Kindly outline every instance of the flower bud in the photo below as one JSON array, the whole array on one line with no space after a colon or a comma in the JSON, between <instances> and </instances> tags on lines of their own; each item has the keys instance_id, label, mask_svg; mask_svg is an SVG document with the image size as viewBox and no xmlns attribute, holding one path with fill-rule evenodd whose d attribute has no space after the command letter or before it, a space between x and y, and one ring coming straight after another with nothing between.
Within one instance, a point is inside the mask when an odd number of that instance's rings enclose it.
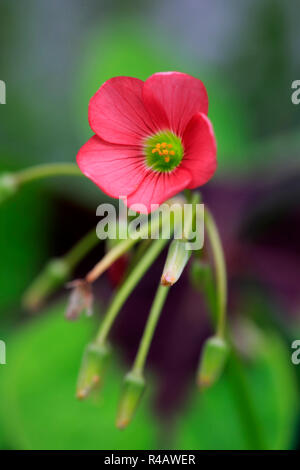
<instances>
[{"instance_id":1,"label":"flower bud","mask_svg":"<svg viewBox=\"0 0 300 470\"><path fill-rule=\"evenodd\" d=\"M229 350L228 346L224 339L217 336L213 336L207 340L204 345L197 374L197 384L201 387L209 387L215 383L218 379L223 371L228 354Z\"/></svg>"},{"instance_id":2,"label":"flower bud","mask_svg":"<svg viewBox=\"0 0 300 470\"><path fill-rule=\"evenodd\" d=\"M0 203L4 202L7 199L15 194L17 190L18 185L16 179L13 174L7 173L3 173L5 174L0 175Z\"/></svg>"},{"instance_id":3,"label":"flower bud","mask_svg":"<svg viewBox=\"0 0 300 470\"><path fill-rule=\"evenodd\" d=\"M70 296L69 301L66 312L66 318L69 320L76 320L84 310L87 316L91 316L93 312L93 297L91 284L84 280L78 279L80 280L75 280L69 283L67 286L73 289Z\"/></svg>"},{"instance_id":4,"label":"flower bud","mask_svg":"<svg viewBox=\"0 0 300 470\"><path fill-rule=\"evenodd\" d=\"M77 390L76 392L77 398L82 399L86 398L94 389L100 387L103 377L103 375L110 352L110 348L106 345L102 345L95 343L90 343L86 348L83 356L77 384Z\"/></svg>"},{"instance_id":5,"label":"flower bud","mask_svg":"<svg viewBox=\"0 0 300 470\"><path fill-rule=\"evenodd\" d=\"M145 388L145 382L142 376L138 376L131 372L129 372L125 377L123 389L119 405L116 422L116 427L120 429L124 429L130 423L135 412L137 408Z\"/></svg>"},{"instance_id":6,"label":"flower bud","mask_svg":"<svg viewBox=\"0 0 300 470\"><path fill-rule=\"evenodd\" d=\"M176 282L177 282L183 271L191 255L191 250L187 250L186 247L187 241L183 239L173 240L170 245L166 261L161 279L161 284L165 286L172 286Z\"/></svg>"},{"instance_id":7,"label":"flower bud","mask_svg":"<svg viewBox=\"0 0 300 470\"><path fill-rule=\"evenodd\" d=\"M48 263L44 269L34 281L25 293L23 297L23 303L25 307L30 310L35 310L40 307L46 298L59 287L64 284L67 280L70 274L70 270L67 262L63 259L53 259Z\"/></svg>"}]
</instances>

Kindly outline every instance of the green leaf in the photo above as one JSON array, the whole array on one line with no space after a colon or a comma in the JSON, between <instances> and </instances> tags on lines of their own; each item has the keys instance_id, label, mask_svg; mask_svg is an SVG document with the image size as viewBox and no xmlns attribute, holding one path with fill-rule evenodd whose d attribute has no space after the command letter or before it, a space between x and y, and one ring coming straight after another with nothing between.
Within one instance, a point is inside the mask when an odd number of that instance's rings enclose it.
<instances>
[{"instance_id":1,"label":"green leaf","mask_svg":"<svg viewBox=\"0 0 300 470\"><path fill-rule=\"evenodd\" d=\"M54 307L40 318L31 321L7 341L7 365L1 366L0 387L0 420L5 440L12 449L139 449L154 448L155 426L147 411L147 393L132 424L123 433L115 428L115 420L124 372L114 359L109 363L106 377L99 398L80 402L74 397L78 372L84 347L94 334L94 322L90 319L82 318L77 322L71 323L66 321L63 316L65 305Z\"/></svg>"}]
</instances>

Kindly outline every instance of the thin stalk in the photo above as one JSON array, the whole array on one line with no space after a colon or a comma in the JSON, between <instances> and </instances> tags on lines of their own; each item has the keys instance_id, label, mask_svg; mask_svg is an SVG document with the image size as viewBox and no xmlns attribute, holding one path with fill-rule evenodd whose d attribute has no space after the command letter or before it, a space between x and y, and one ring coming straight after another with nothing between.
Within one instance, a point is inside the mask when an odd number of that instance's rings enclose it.
<instances>
[{"instance_id":1,"label":"thin stalk","mask_svg":"<svg viewBox=\"0 0 300 470\"><path fill-rule=\"evenodd\" d=\"M132 369L132 373L137 376L142 376L143 370L150 346L156 326L166 299L167 295L169 291L169 287L159 285L156 294L147 322L139 347Z\"/></svg>"},{"instance_id":2,"label":"thin stalk","mask_svg":"<svg viewBox=\"0 0 300 470\"><path fill-rule=\"evenodd\" d=\"M209 238L212 250L214 261L216 284L217 308L216 316L217 326L217 335L223 338L224 337L226 320L227 292L227 279L225 259L220 236L216 224L212 215L208 209L205 209L205 216L206 228Z\"/></svg>"},{"instance_id":3,"label":"thin stalk","mask_svg":"<svg viewBox=\"0 0 300 470\"><path fill-rule=\"evenodd\" d=\"M121 241L110 250L94 267L86 276L86 281L90 283L94 282L97 278L107 270L120 256L128 251L137 241L137 239L129 238Z\"/></svg>"},{"instance_id":4,"label":"thin stalk","mask_svg":"<svg viewBox=\"0 0 300 470\"><path fill-rule=\"evenodd\" d=\"M41 272L28 288L23 296L23 303L25 307L31 310L35 310L56 290L68 280L71 273L79 262L81 261L88 252L92 250L99 241L96 235L95 229L93 229L71 248L67 254L60 258L50 260Z\"/></svg>"},{"instance_id":5,"label":"thin stalk","mask_svg":"<svg viewBox=\"0 0 300 470\"><path fill-rule=\"evenodd\" d=\"M70 269L73 270L78 263L96 246L99 241L98 237L97 237L95 228L94 228L84 236L78 243L74 245L71 249L64 257L65 262L67 263Z\"/></svg>"},{"instance_id":6,"label":"thin stalk","mask_svg":"<svg viewBox=\"0 0 300 470\"><path fill-rule=\"evenodd\" d=\"M153 219L149 222L145 222L141 228L137 238L132 234L128 232L128 238L121 241L106 254L94 267L86 276L86 282L93 283L104 271L123 254L129 250L132 246L140 240L146 235L146 240L150 236L149 232L151 228L151 235L161 228L162 223L161 218L158 213ZM180 206L180 212L182 209Z\"/></svg>"},{"instance_id":7,"label":"thin stalk","mask_svg":"<svg viewBox=\"0 0 300 470\"><path fill-rule=\"evenodd\" d=\"M105 341L114 321L123 305L133 290L167 243L168 239L159 239L154 241L153 241L150 247L136 266L130 273L119 289L111 303L97 334L96 341L99 344L104 344Z\"/></svg>"},{"instance_id":8,"label":"thin stalk","mask_svg":"<svg viewBox=\"0 0 300 470\"><path fill-rule=\"evenodd\" d=\"M191 202L191 201L193 194L191 190L189 189L184 189L183 193L185 197L187 202Z\"/></svg>"},{"instance_id":9,"label":"thin stalk","mask_svg":"<svg viewBox=\"0 0 300 470\"><path fill-rule=\"evenodd\" d=\"M18 184L22 185L29 182L43 178L62 175L81 176L83 175L75 163L54 163L52 164L44 164L31 167L19 171L14 175Z\"/></svg>"},{"instance_id":10,"label":"thin stalk","mask_svg":"<svg viewBox=\"0 0 300 470\"><path fill-rule=\"evenodd\" d=\"M227 332L227 340L230 345L231 351L228 370L229 370L229 376L235 396L241 420L251 448L256 449L265 449L264 440L258 415L249 388L247 377L244 371L234 345L230 338L229 332ZM206 208L205 215L206 228L211 245L214 260L216 283L216 318L217 336L224 337L225 333L227 294L227 278L224 254L221 241L217 227L212 215Z\"/></svg>"}]
</instances>

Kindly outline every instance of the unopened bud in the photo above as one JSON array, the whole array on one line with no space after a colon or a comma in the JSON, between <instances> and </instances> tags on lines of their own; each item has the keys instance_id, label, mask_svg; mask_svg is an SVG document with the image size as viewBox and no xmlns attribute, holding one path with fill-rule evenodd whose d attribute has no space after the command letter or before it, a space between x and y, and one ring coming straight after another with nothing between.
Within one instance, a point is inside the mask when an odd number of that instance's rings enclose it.
<instances>
[{"instance_id":1,"label":"unopened bud","mask_svg":"<svg viewBox=\"0 0 300 470\"><path fill-rule=\"evenodd\" d=\"M86 348L83 356L77 384L77 393L76 391L77 398L82 399L86 398L92 391L101 386L103 378L103 374L105 369L110 352L110 348L106 345L102 345L95 343L90 343Z\"/></svg>"},{"instance_id":2,"label":"unopened bud","mask_svg":"<svg viewBox=\"0 0 300 470\"><path fill-rule=\"evenodd\" d=\"M18 185L16 179L13 174L7 173L3 173L5 174L0 175L0 203L4 202L7 199L15 194L17 190Z\"/></svg>"},{"instance_id":3,"label":"unopened bud","mask_svg":"<svg viewBox=\"0 0 300 470\"><path fill-rule=\"evenodd\" d=\"M69 283L67 286L73 289L70 296L69 301L66 312L66 318L70 320L76 320L84 310L87 316L91 316L93 312L93 297L91 284L84 280L80 280L75 280Z\"/></svg>"},{"instance_id":4,"label":"unopened bud","mask_svg":"<svg viewBox=\"0 0 300 470\"><path fill-rule=\"evenodd\" d=\"M170 245L166 261L161 279L161 284L167 286L171 286L178 281L191 255L191 250L187 250L186 247L187 241L183 239L173 240Z\"/></svg>"},{"instance_id":5,"label":"unopened bud","mask_svg":"<svg viewBox=\"0 0 300 470\"><path fill-rule=\"evenodd\" d=\"M70 274L70 270L68 265L64 259L52 259L46 266L25 293L23 297L23 303L26 308L33 311L40 307L49 295L53 293L56 289L63 285L67 280Z\"/></svg>"},{"instance_id":6,"label":"unopened bud","mask_svg":"<svg viewBox=\"0 0 300 470\"><path fill-rule=\"evenodd\" d=\"M219 378L222 373L228 356L229 348L225 340L217 336L213 336L207 340L204 345L197 374L197 384L201 387L209 387L215 383Z\"/></svg>"},{"instance_id":7,"label":"unopened bud","mask_svg":"<svg viewBox=\"0 0 300 470\"><path fill-rule=\"evenodd\" d=\"M123 389L119 405L116 422L116 427L120 429L124 429L130 423L139 403L145 388L145 383L144 379L140 376L135 375L134 373L130 372L125 377Z\"/></svg>"}]
</instances>

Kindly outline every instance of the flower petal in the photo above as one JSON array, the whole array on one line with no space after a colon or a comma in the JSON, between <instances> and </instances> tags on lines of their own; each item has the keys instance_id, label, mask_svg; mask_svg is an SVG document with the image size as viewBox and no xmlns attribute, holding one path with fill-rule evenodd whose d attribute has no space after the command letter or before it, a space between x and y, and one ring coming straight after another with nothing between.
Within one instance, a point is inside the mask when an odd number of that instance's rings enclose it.
<instances>
[{"instance_id":1,"label":"flower petal","mask_svg":"<svg viewBox=\"0 0 300 470\"><path fill-rule=\"evenodd\" d=\"M201 113L198 113L193 116L186 129L183 136L183 143L185 150L184 156L181 165L184 168L189 170L192 176L192 180L189 186L190 189L197 187L206 183L213 175L217 167L216 152L216 142L212 125L207 116Z\"/></svg>"},{"instance_id":2,"label":"flower petal","mask_svg":"<svg viewBox=\"0 0 300 470\"><path fill-rule=\"evenodd\" d=\"M137 189L147 172L144 162L144 156L134 147L112 144L103 141L97 136L93 136L80 150L77 156L77 163L82 172L107 194L112 197L117 198L128 195Z\"/></svg>"},{"instance_id":3,"label":"flower petal","mask_svg":"<svg viewBox=\"0 0 300 470\"><path fill-rule=\"evenodd\" d=\"M137 205L144 205L135 210L142 213L149 213L152 211L151 204L157 204L159 205L184 189L188 186L191 180L190 172L183 168L179 167L170 173L150 172L139 186L137 190L128 196L127 203L128 206Z\"/></svg>"},{"instance_id":4,"label":"flower petal","mask_svg":"<svg viewBox=\"0 0 300 470\"><path fill-rule=\"evenodd\" d=\"M143 91L143 100L153 120L160 130L168 128L181 137L186 126L195 113L200 112L207 114L208 110L208 99L205 87L201 81L189 75L178 72L164 72L157 73L148 78L144 84Z\"/></svg>"},{"instance_id":5,"label":"flower petal","mask_svg":"<svg viewBox=\"0 0 300 470\"><path fill-rule=\"evenodd\" d=\"M153 125L150 117L144 105L142 98L143 81L130 77L115 77L105 82L91 99L89 105L89 122L92 129L97 135L108 142L129 145L135 145L140 144L142 139L153 132Z\"/></svg>"}]
</instances>

